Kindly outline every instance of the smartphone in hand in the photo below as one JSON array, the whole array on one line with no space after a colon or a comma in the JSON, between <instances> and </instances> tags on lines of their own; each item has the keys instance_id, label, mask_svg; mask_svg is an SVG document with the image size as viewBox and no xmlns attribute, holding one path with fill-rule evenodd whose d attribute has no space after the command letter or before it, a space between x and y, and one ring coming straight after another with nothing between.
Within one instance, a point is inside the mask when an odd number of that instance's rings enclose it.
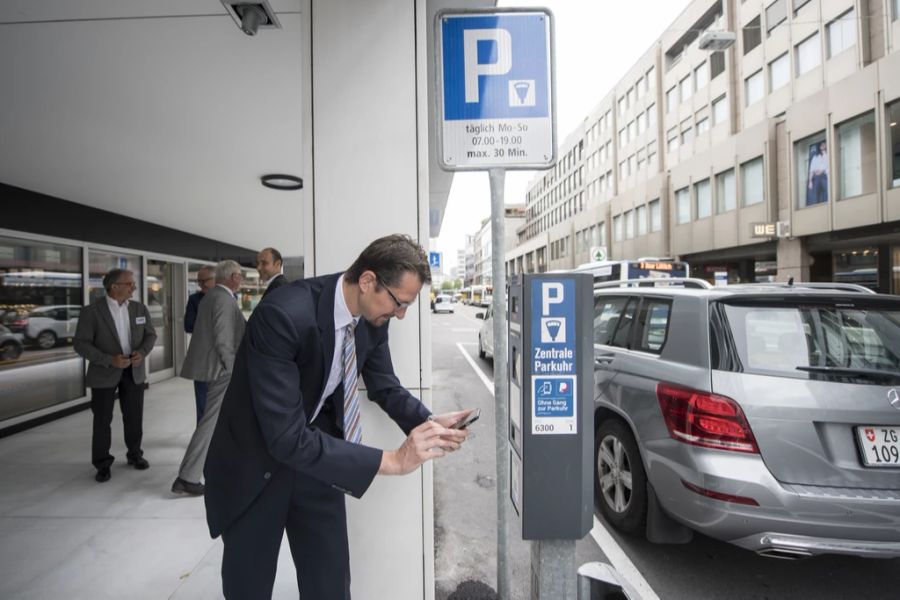
<instances>
[{"instance_id":1,"label":"smartphone in hand","mask_svg":"<svg viewBox=\"0 0 900 600\"><path fill-rule=\"evenodd\" d=\"M479 419L481 410L480 408L477 408L472 411L466 416L461 419L450 426L450 429L464 429Z\"/></svg>"}]
</instances>

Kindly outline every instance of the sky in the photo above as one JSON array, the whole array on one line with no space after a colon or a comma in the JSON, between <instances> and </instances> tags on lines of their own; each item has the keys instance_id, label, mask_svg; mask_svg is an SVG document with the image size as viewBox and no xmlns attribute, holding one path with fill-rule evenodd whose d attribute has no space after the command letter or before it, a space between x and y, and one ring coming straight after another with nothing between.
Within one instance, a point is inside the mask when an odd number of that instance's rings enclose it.
<instances>
[{"instance_id":1,"label":"sky","mask_svg":"<svg viewBox=\"0 0 900 600\"><path fill-rule=\"evenodd\" d=\"M691 1L687 0L550 0L536 2L500 0L498 6L542 6L551 9L555 19L555 32L557 100L557 140L562 141L580 124L590 111L615 85ZM490 192L487 171L455 174L439 236L431 248L443 253L445 272L449 275L450 267L455 266L458 249L464 248L465 235L476 233L482 220L490 215ZM537 174L532 171L507 171L504 198L507 204L523 203L528 184Z\"/></svg>"}]
</instances>

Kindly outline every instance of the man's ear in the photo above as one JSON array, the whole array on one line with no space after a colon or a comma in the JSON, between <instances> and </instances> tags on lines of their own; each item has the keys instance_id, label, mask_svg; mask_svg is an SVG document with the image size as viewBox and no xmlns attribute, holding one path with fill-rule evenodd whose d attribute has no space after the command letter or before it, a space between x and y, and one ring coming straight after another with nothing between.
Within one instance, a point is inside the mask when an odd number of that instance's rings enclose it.
<instances>
[{"instance_id":1,"label":"man's ear","mask_svg":"<svg viewBox=\"0 0 900 600\"><path fill-rule=\"evenodd\" d=\"M377 282L377 278L374 272L370 270L366 270L360 275L358 283L361 289L368 291L376 286Z\"/></svg>"}]
</instances>

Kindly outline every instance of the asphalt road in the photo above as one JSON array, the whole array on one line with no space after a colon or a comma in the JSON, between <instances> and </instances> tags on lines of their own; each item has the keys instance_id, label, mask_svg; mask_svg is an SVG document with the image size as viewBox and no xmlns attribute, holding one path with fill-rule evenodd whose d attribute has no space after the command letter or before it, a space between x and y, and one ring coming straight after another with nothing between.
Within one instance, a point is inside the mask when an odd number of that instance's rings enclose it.
<instances>
[{"instance_id":1,"label":"asphalt road","mask_svg":"<svg viewBox=\"0 0 900 600\"><path fill-rule=\"evenodd\" d=\"M496 561L496 520L493 397L463 353L467 354L490 380L493 376L491 363L477 358L477 333L481 322L473 317L480 309L461 305L454 314L432 315L432 345L435 409L439 412L481 406L483 416L472 428L473 436L461 452L435 463L435 497L436 583L438 600L475 600L486 597L495 587ZM900 600L900 559L885 560L830 556L791 561L763 558L729 544L698 535L687 545L653 545L642 538L624 537L608 528L612 541L601 549L590 534L576 545L576 565L597 560L634 567L619 570L628 577L643 578L652 596L667 600L727 599L732 600L807 599L837 599ZM509 595L516 600L531 598L529 544L520 540L514 526L509 533L512 549L508 560L512 571Z\"/></svg>"}]
</instances>

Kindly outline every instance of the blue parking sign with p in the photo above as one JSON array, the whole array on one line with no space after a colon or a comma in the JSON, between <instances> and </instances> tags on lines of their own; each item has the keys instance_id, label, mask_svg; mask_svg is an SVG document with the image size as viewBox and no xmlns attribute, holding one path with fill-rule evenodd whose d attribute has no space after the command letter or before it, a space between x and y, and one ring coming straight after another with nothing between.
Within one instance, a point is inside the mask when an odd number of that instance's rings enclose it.
<instances>
[{"instance_id":1,"label":"blue parking sign with p","mask_svg":"<svg viewBox=\"0 0 900 600\"><path fill-rule=\"evenodd\" d=\"M429 254L429 263L432 268L441 268L441 253L432 251Z\"/></svg>"},{"instance_id":2,"label":"blue parking sign with p","mask_svg":"<svg viewBox=\"0 0 900 600\"><path fill-rule=\"evenodd\" d=\"M436 77L441 139L441 165L447 170L470 169L547 167L555 160L555 137L553 73L552 14L544 9L508 9L492 11L446 11L439 13L436 27L439 62Z\"/></svg>"}]
</instances>

